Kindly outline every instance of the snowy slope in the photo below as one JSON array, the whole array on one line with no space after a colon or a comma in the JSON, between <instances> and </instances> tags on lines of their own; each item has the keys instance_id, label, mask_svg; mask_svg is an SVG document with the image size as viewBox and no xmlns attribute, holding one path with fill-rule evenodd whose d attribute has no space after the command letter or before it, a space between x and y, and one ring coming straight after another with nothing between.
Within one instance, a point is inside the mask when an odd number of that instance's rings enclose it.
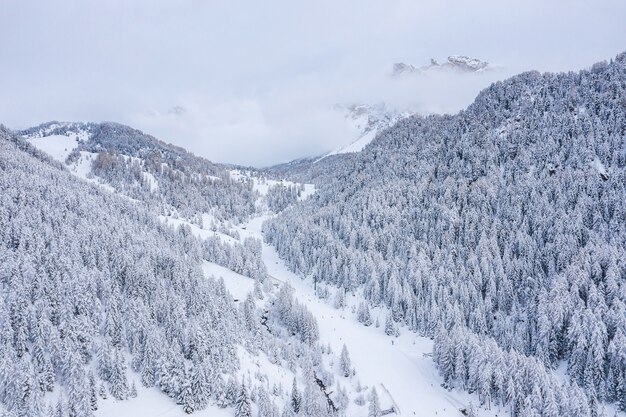
<instances>
[{"instance_id":1,"label":"snowy slope","mask_svg":"<svg viewBox=\"0 0 626 417\"><path fill-rule=\"evenodd\" d=\"M226 288L233 296L238 301L245 299L248 294L251 293L254 287L254 280L237 273L224 267L208 261L203 261L203 266L202 264L203 271L206 276L212 276L218 279L223 277Z\"/></svg>"},{"instance_id":2,"label":"snowy slope","mask_svg":"<svg viewBox=\"0 0 626 417\"><path fill-rule=\"evenodd\" d=\"M289 283L295 290L295 296L317 317L320 333L320 344L331 346L332 352L339 353L344 343L349 350L356 375L350 378L339 378L338 382L348 391L351 398L362 392L365 397L371 388L375 387L379 396L382 409L396 409L397 415L428 416L462 416L461 410L479 402L477 398L459 390L449 391L441 387L442 379L435 368L430 355L432 351L432 341L404 329L398 338L385 335L382 327L366 327L357 321L354 308L361 299L358 295L350 296L344 309L337 309L326 300L316 297L311 281L290 272L273 247L263 242L262 256L272 282L279 285ZM182 409L165 396L159 395L158 390L140 388L140 398L124 402L104 401L99 416L111 413L124 417L133 415L140 410L146 415L183 416ZM258 215L246 223L233 227L240 239L207 229L207 225L219 221L206 214L204 228L183 219L170 216L160 216L161 221L175 226L188 225L195 236L204 239L217 235L228 243L242 241L247 237L262 239L262 223L274 214ZM254 289L254 280L215 263L203 261L204 275L223 279L227 290L238 300L243 300ZM251 357L242 349L240 355L242 375L262 366L272 380L280 379L288 382L294 375L285 375L282 368L275 369L261 357ZM260 194L267 193L267 187L281 182L250 177L248 172L233 170L231 174L233 178L241 181L252 180ZM345 415L358 417L367 415L367 407L350 403ZM219 415L231 415L232 411L220 409L213 406L199 413L200 416ZM372 310L374 319L383 324L387 313L383 309L377 308ZM506 415L506 410L494 410L480 410L479 415L484 416ZM335 371L339 373L338 364L334 363ZM144 406L144 401L150 402Z\"/></svg>"},{"instance_id":3,"label":"snowy slope","mask_svg":"<svg viewBox=\"0 0 626 417\"><path fill-rule=\"evenodd\" d=\"M254 175L249 171L244 171L235 169L230 171L231 178L238 181L253 181L253 189L258 192L260 196L266 196L270 188L276 185L281 185L286 187L300 185L292 181L284 180L277 180L264 178ZM304 190L300 196L300 200L303 200L309 197L315 192L315 188L314 184L303 184Z\"/></svg>"},{"instance_id":4,"label":"snowy slope","mask_svg":"<svg viewBox=\"0 0 626 417\"><path fill-rule=\"evenodd\" d=\"M402 118L410 115L410 113L397 111L389 109L383 104L373 105L361 104L363 105L352 105L345 107L337 107L345 112L345 119L349 129L354 139L347 145L334 150L326 154L317 160L317 162L329 156L350 153L355 153L359 152L373 140L379 132L392 125Z\"/></svg>"},{"instance_id":5,"label":"snowy slope","mask_svg":"<svg viewBox=\"0 0 626 417\"><path fill-rule=\"evenodd\" d=\"M337 354L345 343L349 351L357 375L350 378L340 378L339 383L352 395L357 395L359 387L365 393L375 386L379 395L382 409L398 409L397 415L432 416L462 416L461 410L467 408L471 402L477 403L479 399L458 390L448 391L439 385L443 382L434 367L430 354L432 350L432 341L409 331L402 331L398 338L385 335L382 327L366 327L358 322L352 308L361 298L357 296L350 297L346 308L338 310L326 300L320 299L314 293L311 282L289 271L273 247L263 243L262 254L263 260L274 283L289 283L295 290L295 295L317 317L320 333L320 343L331 347ZM253 291L254 280L218 265L204 261L203 268L205 275L223 278L227 289L235 299L242 300ZM247 237L262 238L262 224L271 214L258 216L236 228L242 240ZM159 403L153 404L151 409L166 416L178 416L181 410L164 397ZM350 404L346 416L367 416L366 407ZM374 319L384 322L386 312L381 309L373 309ZM479 416L496 416L496 410L483 410ZM242 372L246 372L253 363L243 360ZM121 416L129 415L130 411L120 405ZM187 224L184 220L177 219L177 224Z\"/></svg>"},{"instance_id":6,"label":"snowy slope","mask_svg":"<svg viewBox=\"0 0 626 417\"><path fill-rule=\"evenodd\" d=\"M135 375L135 384L137 388L138 396L124 401L119 401L112 399L100 401L99 409L94 413L96 417L138 417L142 416L161 417L181 417L188 416L179 405L166 396L156 388L146 388L141 385L139 376ZM233 417L232 409L223 409L213 405L209 405L206 409L197 411L193 415L199 417Z\"/></svg>"}]
</instances>

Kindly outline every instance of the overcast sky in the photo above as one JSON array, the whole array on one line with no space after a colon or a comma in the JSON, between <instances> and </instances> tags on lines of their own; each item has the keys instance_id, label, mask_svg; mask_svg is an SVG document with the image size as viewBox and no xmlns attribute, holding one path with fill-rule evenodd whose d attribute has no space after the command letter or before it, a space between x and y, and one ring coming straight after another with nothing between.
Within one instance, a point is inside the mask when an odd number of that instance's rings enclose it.
<instances>
[{"instance_id":1,"label":"overcast sky","mask_svg":"<svg viewBox=\"0 0 626 417\"><path fill-rule=\"evenodd\" d=\"M493 81L524 70L556 71L581 69L626 50L626 1L620 0L526 0L522 1L370 0L261 1L163 0L81 0L53 1L5 0L0 3L0 122L12 128L23 128L51 120L74 121L115 121L128 124L215 161L263 166L302 157L321 154L354 140L335 104L385 102L389 108L427 112L455 112L469 104L478 91ZM501 69L478 75L390 77L392 64L401 61L419 66L427 64L431 57L442 61L456 53L487 60Z\"/></svg>"}]
</instances>

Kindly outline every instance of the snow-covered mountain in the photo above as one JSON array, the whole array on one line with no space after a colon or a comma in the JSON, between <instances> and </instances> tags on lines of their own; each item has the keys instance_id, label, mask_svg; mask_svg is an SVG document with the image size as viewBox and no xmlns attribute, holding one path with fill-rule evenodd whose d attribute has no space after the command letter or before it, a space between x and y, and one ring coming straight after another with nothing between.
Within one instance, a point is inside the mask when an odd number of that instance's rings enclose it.
<instances>
[{"instance_id":1,"label":"snow-covered mountain","mask_svg":"<svg viewBox=\"0 0 626 417\"><path fill-rule=\"evenodd\" d=\"M403 112L403 113L389 109L384 103L375 105L361 104L354 104L346 106L337 106L338 110L344 112L346 122L355 139L347 145L339 148L328 153L320 158L321 159L329 156L348 153L355 153L359 152L376 137L377 134L395 123L403 117L407 117L411 113Z\"/></svg>"},{"instance_id":2,"label":"snow-covered mountain","mask_svg":"<svg viewBox=\"0 0 626 417\"><path fill-rule=\"evenodd\" d=\"M335 107L344 117L350 137L348 144L342 146L314 159L314 162L319 162L330 156L357 153L363 150L378 134L398 121L415 113L414 111L397 109L382 102L375 104L364 103L345 105L336 105ZM468 73L475 73L487 71L494 68L488 63L478 59L460 55L453 55L448 57L446 62L440 63L433 59L429 65L420 67L400 62L393 65L392 75L396 77L431 73L437 71L441 72L458 73L458 77ZM307 160L302 161L294 161L296 165L305 167L308 171L309 164ZM293 170L294 166L288 167ZM301 162L306 162L303 166Z\"/></svg>"},{"instance_id":3,"label":"snow-covered mountain","mask_svg":"<svg viewBox=\"0 0 626 417\"><path fill-rule=\"evenodd\" d=\"M147 201L151 206L167 207L168 211L198 221L203 212L218 218L242 221L255 212L256 195L251 183L231 180L229 169L192 154L184 149L161 141L136 129L112 122L90 123L49 122L17 133L31 143L67 166L69 170L84 179L104 186L133 199Z\"/></svg>"},{"instance_id":4,"label":"snow-covered mountain","mask_svg":"<svg viewBox=\"0 0 626 417\"><path fill-rule=\"evenodd\" d=\"M418 67L411 64L400 62L394 64L392 71L393 76L428 73L430 71L454 71L468 73L472 73L486 71L492 69L492 68L488 62L462 55L450 55L445 62L441 63L432 58L430 64Z\"/></svg>"},{"instance_id":5,"label":"snow-covered mountain","mask_svg":"<svg viewBox=\"0 0 626 417\"><path fill-rule=\"evenodd\" d=\"M480 408L472 412L482 416L501 407L515 416L539 415L566 416L623 415L626 409L626 156L624 152L626 140L626 52L610 62L601 62L583 71L556 74L528 72L494 84L482 91L468 108L454 115L410 116L399 121L352 158L338 161L317 178L318 190L312 198L266 222L265 235L291 269L323 283L363 295L367 305L385 305L391 310L390 335L401 325L434 339L432 356L448 390L478 392Z\"/></svg>"}]
</instances>

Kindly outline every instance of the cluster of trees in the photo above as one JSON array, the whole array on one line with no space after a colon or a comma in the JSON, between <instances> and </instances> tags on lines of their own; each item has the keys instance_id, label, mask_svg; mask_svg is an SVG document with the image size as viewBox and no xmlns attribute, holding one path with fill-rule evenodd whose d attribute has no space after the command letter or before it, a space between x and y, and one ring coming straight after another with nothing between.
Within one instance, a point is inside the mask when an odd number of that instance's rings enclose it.
<instances>
[{"instance_id":1,"label":"cluster of trees","mask_svg":"<svg viewBox=\"0 0 626 417\"><path fill-rule=\"evenodd\" d=\"M577 383L564 383L550 373L537 358L525 356L514 350L505 351L491 338L480 337L462 327L455 328L448 332L442 331L437 335L433 357L448 388L457 386L468 391L477 393L481 402L488 408L508 406L511 415L556 417L561 416L591 416L606 415L596 396L592 394L588 397ZM621 381L616 387L622 408L626 400L626 386Z\"/></svg>"},{"instance_id":2,"label":"cluster of trees","mask_svg":"<svg viewBox=\"0 0 626 417\"><path fill-rule=\"evenodd\" d=\"M294 289L287 283L282 286L275 300L272 304L269 312L273 322L278 323L286 329L291 335L296 336L304 343L311 345L318 341L319 337L319 331L317 321L310 311L294 297Z\"/></svg>"},{"instance_id":3,"label":"cluster of trees","mask_svg":"<svg viewBox=\"0 0 626 417\"><path fill-rule=\"evenodd\" d=\"M298 201L299 198L304 190L304 184L284 184L278 183L269 187L265 199L268 208L275 213L281 212L286 208Z\"/></svg>"},{"instance_id":4,"label":"cluster of trees","mask_svg":"<svg viewBox=\"0 0 626 417\"><path fill-rule=\"evenodd\" d=\"M267 269L261 257L262 247L262 243L260 240L250 237L245 238L242 244L238 242L229 243L224 241L217 236L207 238L202 242L203 252L203 257L208 261L218 264L238 273L256 280L263 283L267 277Z\"/></svg>"},{"instance_id":5,"label":"cluster of trees","mask_svg":"<svg viewBox=\"0 0 626 417\"><path fill-rule=\"evenodd\" d=\"M596 401L615 402L626 411L621 383L626 377L623 342L626 329L626 155L623 148L626 134L626 54L578 73L554 74L525 73L486 88L468 109L454 116L409 117L381 134L361 153L332 170L318 184L318 192L310 199L285 211L264 225L265 236L293 270L351 291L359 289L370 304L388 306L392 320L430 337L459 328L483 338L489 337L507 354L533 356L544 373L566 360L571 381L580 388L588 404ZM481 355L483 368L494 369L498 356L485 345L477 345L472 354ZM533 385L537 373L533 373L523 383ZM361 320L367 322L367 312L361 308ZM514 406L512 411L519 416L523 407ZM542 414L544 407L533 405Z\"/></svg>"},{"instance_id":6,"label":"cluster of trees","mask_svg":"<svg viewBox=\"0 0 626 417\"><path fill-rule=\"evenodd\" d=\"M222 261L231 266L231 255L247 273L265 274L259 266L260 242L248 239L240 246L202 245L187 227L172 229L139 204L82 181L0 126L0 410L8 416L92 416L103 398L128 399L137 395L137 384L160 389L189 413L214 404L246 412L241 406L240 345L253 355L261 351L275 364L303 376L302 414L318 417L329 415L327 402L313 375L332 375L324 367L315 318L292 298L280 297L274 303L282 321L274 321L271 328L284 330L273 334L261 326L262 313L252 296L238 307L222 282L204 276L200 267L203 257L211 257L210 250L215 250ZM279 404L288 404L289 393L276 386L270 388L268 376L260 374L244 382L250 398L264 416L276 416ZM288 416L292 407L287 405L284 411Z\"/></svg>"}]
</instances>

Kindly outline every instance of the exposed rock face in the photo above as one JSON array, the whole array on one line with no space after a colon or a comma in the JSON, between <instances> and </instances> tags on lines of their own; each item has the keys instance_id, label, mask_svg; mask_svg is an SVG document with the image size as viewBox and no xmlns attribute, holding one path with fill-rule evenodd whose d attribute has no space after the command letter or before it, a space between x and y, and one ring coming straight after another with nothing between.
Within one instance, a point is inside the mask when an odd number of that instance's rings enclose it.
<instances>
[{"instance_id":1,"label":"exposed rock face","mask_svg":"<svg viewBox=\"0 0 626 417\"><path fill-rule=\"evenodd\" d=\"M456 70L464 72L478 72L490 69L491 68L488 62L462 55L452 55L447 58L447 61L442 64L432 57L429 65L418 67L411 64L400 62L393 65L392 75L397 76L405 74L423 73L428 71L437 70Z\"/></svg>"}]
</instances>

